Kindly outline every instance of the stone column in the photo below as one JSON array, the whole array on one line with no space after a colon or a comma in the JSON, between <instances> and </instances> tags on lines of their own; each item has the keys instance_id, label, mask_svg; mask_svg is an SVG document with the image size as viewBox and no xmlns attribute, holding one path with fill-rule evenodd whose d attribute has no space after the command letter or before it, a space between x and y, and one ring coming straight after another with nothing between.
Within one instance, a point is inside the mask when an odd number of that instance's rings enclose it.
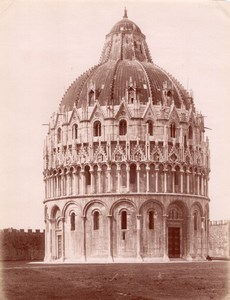
<instances>
[{"instance_id":1,"label":"stone column","mask_svg":"<svg viewBox=\"0 0 230 300\"><path fill-rule=\"evenodd\" d=\"M62 261L65 261L65 219L63 216L61 220L62 220Z\"/></svg>"},{"instance_id":2,"label":"stone column","mask_svg":"<svg viewBox=\"0 0 230 300\"><path fill-rule=\"evenodd\" d=\"M56 197L60 196L59 195L59 183L60 175L59 177L57 173L56 178Z\"/></svg>"},{"instance_id":3,"label":"stone column","mask_svg":"<svg viewBox=\"0 0 230 300\"><path fill-rule=\"evenodd\" d=\"M206 195L208 198L209 194L209 189L208 184L209 178L207 175L206 182Z\"/></svg>"},{"instance_id":4,"label":"stone column","mask_svg":"<svg viewBox=\"0 0 230 300\"><path fill-rule=\"evenodd\" d=\"M47 198L49 198L49 183L48 176L46 176L46 188L47 194Z\"/></svg>"},{"instance_id":5,"label":"stone column","mask_svg":"<svg viewBox=\"0 0 230 300\"><path fill-rule=\"evenodd\" d=\"M204 234L205 232L204 227L205 217L201 217L201 258L204 259L205 259L204 246L205 248L205 238Z\"/></svg>"},{"instance_id":6,"label":"stone column","mask_svg":"<svg viewBox=\"0 0 230 300\"><path fill-rule=\"evenodd\" d=\"M192 261L191 252L191 244L192 240L193 240L191 235L192 233L192 219L191 215L188 215L187 218L187 239L186 237L187 243L186 242L187 247L186 260L190 261L191 259Z\"/></svg>"},{"instance_id":7,"label":"stone column","mask_svg":"<svg viewBox=\"0 0 230 300\"><path fill-rule=\"evenodd\" d=\"M51 219L53 218L49 219L50 225L50 230L49 228L50 236L50 254L51 260L54 259L58 258L57 257L56 240L56 234L55 223L55 219Z\"/></svg>"},{"instance_id":8,"label":"stone column","mask_svg":"<svg viewBox=\"0 0 230 300\"><path fill-rule=\"evenodd\" d=\"M189 176L190 172L191 171L187 170L187 192L189 195L190 191L190 180L189 178L190 174Z\"/></svg>"},{"instance_id":9,"label":"stone column","mask_svg":"<svg viewBox=\"0 0 230 300\"><path fill-rule=\"evenodd\" d=\"M45 177L43 180L43 181L45 185L45 200L47 197L47 181Z\"/></svg>"},{"instance_id":10,"label":"stone column","mask_svg":"<svg viewBox=\"0 0 230 300\"><path fill-rule=\"evenodd\" d=\"M197 173L197 195L200 195L200 173Z\"/></svg>"},{"instance_id":11,"label":"stone column","mask_svg":"<svg viewBox=\"0 0 230 300\"><path fill-rule=\"evenodd\" d=\"M149 181L150 175L149 177L150 169L149 165L147 165L146 168L146 192L149 192L150 187L149 189L150 185Z\"/></svg>"},{"instance_id":12,"label":"stone column","mask_svg":"<svg viewBox=\"0 0 230 300\"><path fill-rule=\"evenodd\" d=\"M46 219L45 220L45 254L44 261L47 262L51 260L50 243L51 243L50 234L50 220Z\"/></svg>"},{"instance_id":13,"label":"stone column","mask_svg":"<svg viewBox=\"0 0 230 300\"><path fill-rule=\"evenodd\" d=\"M47 180L46 178L47 184L47 198L50 198L50 176L47 176Z\"/></svg>"},{"instance_id":14,"label":"stone column","mask_svg":"<svg viewBox=\"0 0 230 300\"><path fill-rule=\"evenodd\" d=\"M180 172L180 176L181 182L180 183L181 187L180 188L180 192L183 193L183 188L184 190L183 184L184 184L183 180L183 176L184 172L182 169Z\"/></svg>"},{"instance_id":15,"label":"stone column","mask_svg":"<svg viewBox=\"0 0 230 300\"><path fill-rule=\"evenodd\" d=\"M72 173L73 179L72 177L73 182L72 189L72 194L75 195L77 194L76 190L77 192L76 185L76 171L74 168L74 171Z\"/></svg>"},{"instance_id":16,"label":"stone column","mask_svg":"<svg viewBox=\"0 0 230 300\"><path fill-rule=\"evenodd\" d=\"M98 192L100 195L101 191L101 173L102 169L101 171L101 167L102 166L98 165Z\"/></svg>"},{"instance_id":17,"label":"stone column","mask_svg":"<svg viewBox=\"0 0 230 300\"><path fill-rule=\"evenodd\" d=\"M108 225L107 223L108 227L108 262L113 262L112 244L112 215L108 215L107 218L108 216Z\"/></svg>"},{"instance_id":18,"label":"stone column","mask_svg":"<svg viewBox=\"0 0 230 300\"><path fill-rule=\"evenodd\" d=\"M136 169L137 173L137 193L141 192L140 191L140 168L138 164Z\"/></svg>"},{"instance_id":19,"label":"stone column","mask_svg":"<svg viewBox=\"0 0 230 300\"><path fill-rule=\"evenodd\" d=\"M159 171L158 173L159 169L157 167L155 170L155 190L157 194L158 190L158 179Z\"/></svg>"},{"instance_id":20,"label":"stone column","mask_svg":"<svg viewBox=\"0 0 230 300\"><path fill-rule=\"evenodd\" d=\"M164 169L164 193L168 192L167 191L167 171L168 170Z\"/></svg>"},{"instance_id":21,"label":"stone column","mask_svg":"<svg viewBox=\"0 0 230 300\"><path fill-rule=\"evenodd\" d=\"M107 192L111 192L111 169L109 165L107 165L108 182L107 191Z\"/></svg>"},{"instance_id":22,"label":"stone column","mask_svg":"<svg viewBox=\"0 0 230 300\"><path fill-rule=\"evenodd\" d=\"M86 221L86 216L84 216L82 217L83 223L83 231L82 246L82 255L81 260L85 262L87 260L86 255L86 223L85 225Z\"/></svg>"},{"instance_id":23,"label":"stone column","mask_svg":"<svg viewBox=\"0 0 230 300\"><path fill-rule=\"evenodd\" d=\"M207 248L206 253L206 257L209 253L209 230L210 220L211 219L207 218L207 223L206 227L207 225L206 230L206 246Z\"/></svg>"},{"instance_id":24,"label":"stone column","mask_svg":"<svg viewBox=\"0 0 230 300\"><path fill-rule=\"evenodd\" d=\"M140 256L141 252L141 234L140 221L141 215L137 215L136 218L137 216L137 226L136 224L137 228L137 260L141 260L142 262L141 254Z\"/></svg>"},{"instance_id":25,"label":"stone column","mask_svg":"<svg viewBox=\"0 0 230 300\"><path fill-rule=\"evenodd\" d=\"M175 193L175 170L172 170L172 192Z\"/></svg>"},{"instance_id":26,"label":"stone column","mask_svg":"<svg viewBox=\"0 0 230 300\"><path fill-rule=\"evenodd\" d=\"M203 195L206 196L206 177L204 174L203 179Z\"/></svg>"},{"instance_id":27,"label":"stone column","mask_svg":"<svg viewBox=\"0 0 230 300\"><path fill-rule=\"evenodd\" d=\"M65 195L65 186L64 179L64 175L62 172L61 179L61 196Z\"/></svg>"},{"instance_id":28,"label":"stone column","mask_svg":"<svg viewBox=\"0 0 230 300\"><path fill-rule=\"evenodd\" d=\"M163 261L169 261L168 252L168 241L167 226L167 215L163 215L163 252L164 250L163 255Z\"/></svg>"},{"instance_id":29,"label":"stone column","mask_svg":"<svg viewBox=\"0 0 230 300\"><path fill-rule=\"evenodd\" d=\"M66 176L66 193L65 193L67 196L70 195L70 178L69 171L67 171Z\"/></svg>"},{"instance_id":30,"label":"stone column","mask_svg":"<svg viewBox=\"0 0 230 300\"><path fill-rule=\"evenodd\" d=\"M80 190L80 194L85 194L85 174L84 169L81 169L80 174L80 186L81 186Z\"/></svg>"},{"instance_id":31,"label":"stone column","mask_svg":"<svg viewBox=\"0 0 230 300\"><path fill-rule=\"evenodd\" d=\"M127 192L130 192L130 165L128 164L126 164L126 168L127 180Z\"/></svg>"},{"instance_id":32,"label":"stone column","mask_svg":"<svg viewBox=\"0 0 230 300\"><path fill-rule=\"evenodd\" d=\"M52 174L49 178L49 198L52 198Z\"/></svg>"},{"instance_id":33,"label":"stone column","mask_svg":"<svg viewBox=\"0 0 230 300\"><path fill-rule=\"evenodd\" d=\"M201 191L200 192L203 197L204 194L204 181L203 174L201 174Z\"/></svg>"},{"instance_id":34,"label":"stone column","mask_svg":"<svg viewBox=\"0 0 230 300\"><path fill-rule=\"evenodd\" d=\"M120 164L117 164L117 172L118 176L117 189L118 193L121 193L121 171Z\"/></svg>"}]
</instances>

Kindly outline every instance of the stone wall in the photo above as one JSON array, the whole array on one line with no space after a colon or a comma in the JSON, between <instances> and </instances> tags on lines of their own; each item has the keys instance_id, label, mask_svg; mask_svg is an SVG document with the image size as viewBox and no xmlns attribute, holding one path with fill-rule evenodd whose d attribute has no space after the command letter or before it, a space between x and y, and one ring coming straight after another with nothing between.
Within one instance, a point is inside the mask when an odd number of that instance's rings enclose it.
<instances>
[{"instance_id":1,"label":"stone wall","mask_svg":"<svg viewBox=\"0 0 230 300\"><path fill-rule=\"evenodd\" d=\"M209 254L211 257L222 258L230 258L230 220L226 221L223 220L219 221L212 221L210 222L209 231Z\"/></svg>"},{"instance_id":2,"label":"stone wall","mask_svg":"<svg viewBox=\"0 0 230 300\"><path fill-rule=\"evenodd\" d=\"M27 232L22 229L18 230L14 229L5 229L0 231L0 260L43 260L44 258L45 241L44 236L44 231L37 230L33 231L29 229Z\"/></svg>"}]
</instances>

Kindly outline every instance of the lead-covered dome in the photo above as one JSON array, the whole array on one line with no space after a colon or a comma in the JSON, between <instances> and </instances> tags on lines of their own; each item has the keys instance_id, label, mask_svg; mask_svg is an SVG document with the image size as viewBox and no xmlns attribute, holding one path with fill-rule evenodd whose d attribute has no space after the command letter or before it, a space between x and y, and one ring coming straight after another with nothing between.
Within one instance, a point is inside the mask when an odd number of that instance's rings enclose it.
<instances>
[{"instance_id":1,"label":"lead-covered dome","mask_svg":"<svg viewBox=\"0 0 230 300\"><path fill-rule=\"evenodd\" d=\"M170 104L174 102L176 107L180 108L182 105L189 109L192 100L187 92L177 80L152 62L151 56L144 36L138 26L133 22L128 19L126 9L123 19L115 24L110 32L106 37L106 39L99 64L91 68L74 81L65 94L61 103L61 108L67 111L71 111L74 105L78 108L83 108L94 105L97 100L101 106L108 105L119 105L123 99L128 103L132 103L134 101L138 101L142 104L147 104L150 100L154 105L161 104Z\"/></svg>"},{"instance_id":2,"label":"lead-covered dome","mask_svg":"<svg viewBox=\"0 0 230 300\"><path fill-rule=\"evenodd\" d=\"M114 25L111 30L110 33L117 33L123 31L121 32L129 31L136 32L140 34L141 32L140 28L133 22L132 21L128 19L127 12L126 8L124 14L124 15L122 20L121 20Z\"/></svg>"}]
</instances>

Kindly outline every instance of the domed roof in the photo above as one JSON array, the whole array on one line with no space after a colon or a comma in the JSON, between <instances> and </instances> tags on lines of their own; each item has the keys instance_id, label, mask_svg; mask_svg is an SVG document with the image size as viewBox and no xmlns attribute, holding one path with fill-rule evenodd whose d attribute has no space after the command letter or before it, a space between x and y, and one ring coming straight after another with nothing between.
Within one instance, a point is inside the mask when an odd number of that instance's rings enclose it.
<instances>
[{"instance_id":1,"label":"domed roof","mask_svg":"<svg viewBox=\"0 0 230 300\"><path fill-rule=\"evenodd\" d=\"M129 89L133 87L136 93L136 97L140 102L142 104L147 104L151 96L152 102L156 105L163 102L163 93L164 89L170 90L176 106L180 107L182 103L189 105L185 99L188 98L188 94L179 83L168 74L157 66L147 62L140 62L137 60L117 60L119 61L110 60L105 63L94 68L85 73L71 85L69 89L66 93L62 101L62 105L64 105L66 110L72 110L74 102L78 108L94 105L94 103L90 103L88 95L90 92L95 94L95 99L97 99L100 105L119 105L122 100L126 98Z\"/></svg>"},{"instance_id":2,"label":"domed roof","mask_svg":"<svg viewBox=\"0 0 230 300\"><path fill-rule=\"evenodd\" d=\"M150 99L154 105L166 103L164 101L173 101L178 109L182 104L188 109L191 103L191 99L186 91L179 82L166 72L153 63L144 36L138 26L133 22L128 20L126 9L123 19L114 25L111 31L107 36L101 58L99 64L82 74L79 78L74 81L65 94L60 105L66 110L72 110L74 105L78 108L83 108L94 105L96 100L101 106L108 105L119 105L123 99L128 101L128 95L131 88L135 94L135 99L142 104L146 104Z\"/></svg>"},{"instance_id":3,"label":"domed roof","mask_svg":"<svg viewBox=\"0 0 230 300\"><path fill-rule=\"evenodd\" d=\"M115 33L123 31L130 31L134 32L141 33L141 31L140 29L135 23L128 19L127 12L127 11L125 8L123 19L116 23L112 28L110 32L111 33Z\"/></svg>"}]
</instances>

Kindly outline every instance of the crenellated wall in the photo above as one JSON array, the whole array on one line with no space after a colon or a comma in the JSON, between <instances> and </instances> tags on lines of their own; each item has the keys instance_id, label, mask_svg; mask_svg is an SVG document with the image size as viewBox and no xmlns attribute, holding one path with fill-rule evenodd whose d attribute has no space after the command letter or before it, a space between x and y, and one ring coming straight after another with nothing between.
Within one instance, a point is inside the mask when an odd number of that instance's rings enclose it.
<instances>
[{"instance_id":1,"label":"crenellated wall","mask_svg":"<svg viewBox=\"0 0 230 300\"><path fill-rule=\"evenodd\" d=\"M209 255L214 258L230 258L230 221L228 220L222 220L218 221L211 221L209 227Z\"/></svg>"},{"instance_id":2,"label":"crenellated wall","mask_svg":"<svg viewBox=\"0 0 230 300\"><path fill-rule=\"evenodd\" d=\"M0 231L0 259L3 260L43 260L45 253L45 235L44 231L36 230L34 231L30 230L26 231L23 229L18 230L14 229L5 229Z\"/></svg>"}]
</instances>

